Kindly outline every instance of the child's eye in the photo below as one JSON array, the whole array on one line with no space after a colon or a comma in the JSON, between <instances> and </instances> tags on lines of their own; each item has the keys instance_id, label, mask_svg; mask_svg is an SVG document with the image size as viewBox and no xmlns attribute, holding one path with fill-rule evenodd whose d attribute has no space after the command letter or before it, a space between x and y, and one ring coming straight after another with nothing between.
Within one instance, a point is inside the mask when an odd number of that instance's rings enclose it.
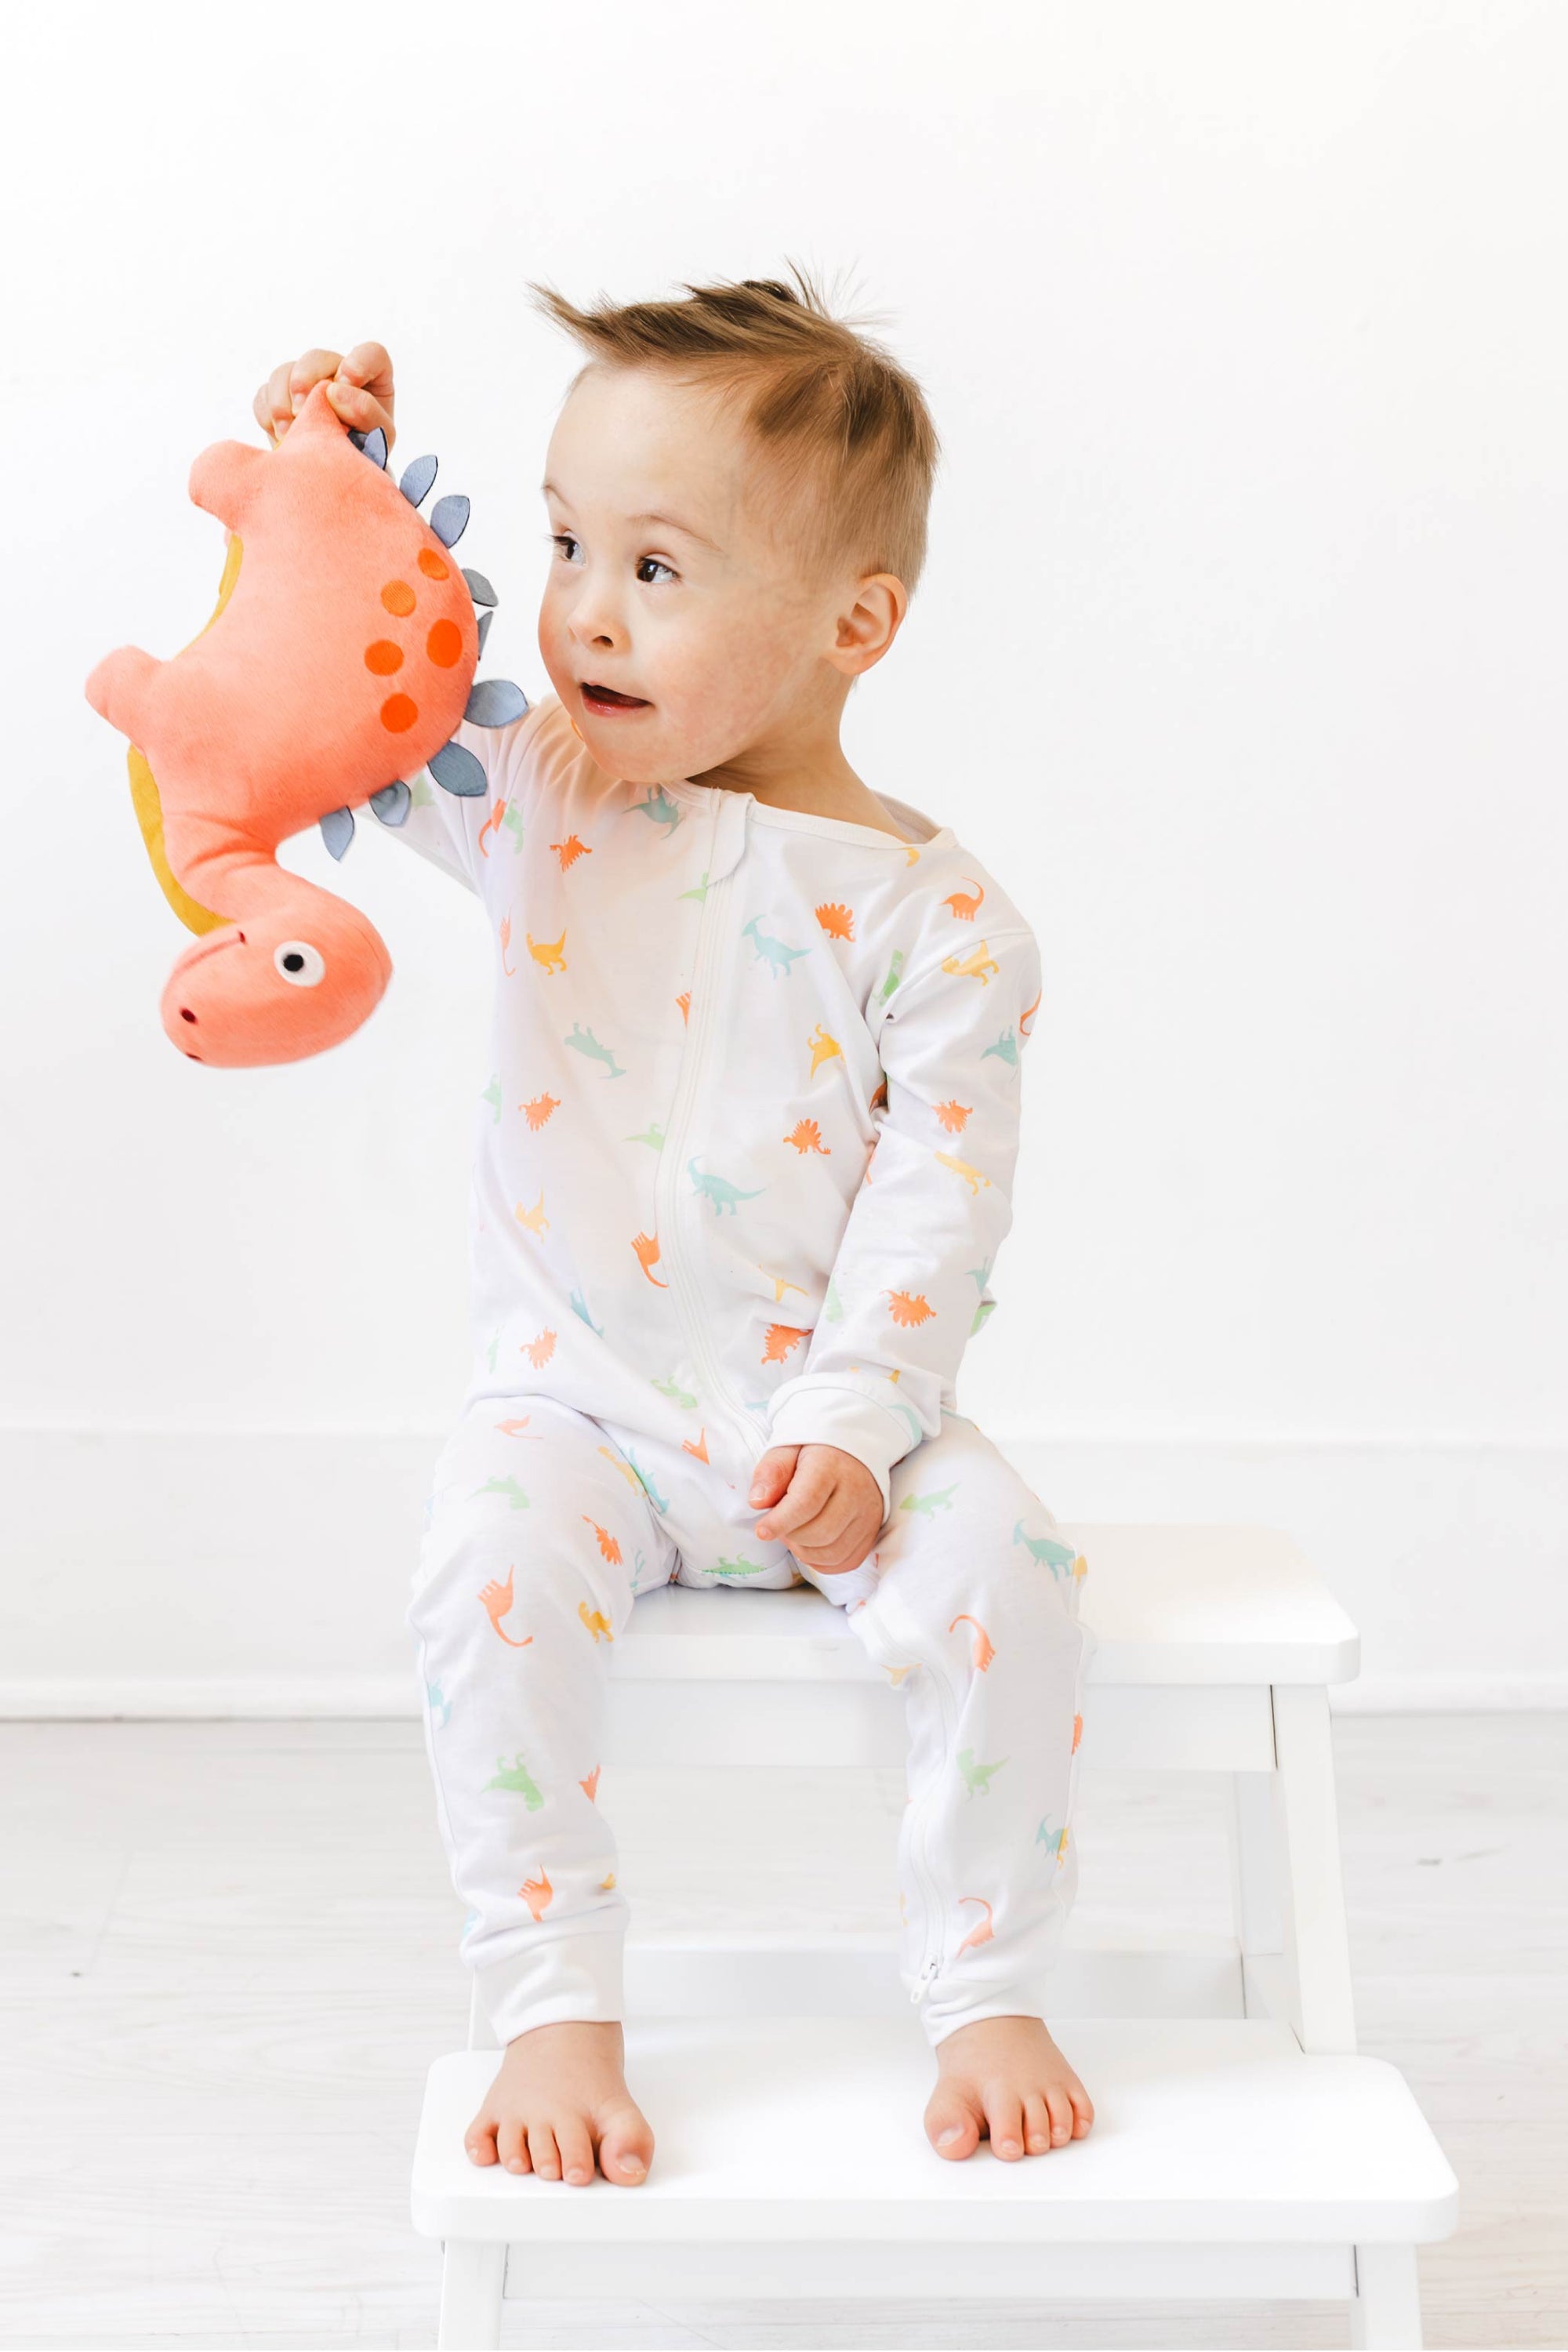
<instances>
[{"instance_id":1,"label":"child's eye","mask_svg":"<svg viewBox=\"0 0 1568 2352\"><path fill-rule=\"evenodd\" d=\"M636 573L640 584L661 584L646 577L644 566L651 566L657 571L663 572L672 581L676 575L672 567L653 557L645 557L637 560Z\"/></svg>"},{"instance_id":2,"label":"child's eye","mask_svg":"<svg viewBox=\"0 0 1568 2352\"><path fill-rule=\"evenodd\" d=\"M563 553L563 560L569 562L574 559L567 551L577 547L577 542L573 535L565 533L551 535L550 542Z\"/></svg>"}]
</instances>

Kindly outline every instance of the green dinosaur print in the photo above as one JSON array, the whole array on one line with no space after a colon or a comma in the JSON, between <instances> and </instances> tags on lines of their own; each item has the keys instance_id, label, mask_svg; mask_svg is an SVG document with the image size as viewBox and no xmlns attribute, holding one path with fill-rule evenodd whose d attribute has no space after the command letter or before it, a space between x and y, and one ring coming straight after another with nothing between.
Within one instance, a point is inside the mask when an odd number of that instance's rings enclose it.
<instances>
[{"instance_id":1,"label":"green dinosaur print","mask_svg":"<svg viewBox=\"0 0 1568 2352\"><path fill-rule=\"evenodd\" d=\"M664 827L667 840L681 822L681 813L661 785L656 790L650 787L644 800L635 803L626 813L641 813L653 823Z\"/></svg>"},{"instance_id":2,"label":"green dinosaur print","mask_svg":"<svg viewBox=\"0 0 1568 2352\"><path fill-rule=\"evenodd\" d=\"M904 950L897 950L891 953L889 970L879 994L879 1002L886 1003L899 985L902 975L904 961Z\"/></svg>"},{"instance_id":3,"label":"green dinosaur print","mask_svg":"<svg viewBox=\"0 0 1568 2352\"><path fill-rule=\"evenodd\" d=\"M742 936L751 936L757 958L766 963L773 977L789 976L793 961L805 957L810 950L793 948L760 930L758 919L754 918L742 927Z\"/></svg>"},{"instance_id":4,"label":"green dinosaur print","mask_svg":"<svg viewBox=\"0 0 1568 2352\"><path fill-rule=\"evenodd\" d=\"M573 1031L563 1042L588 1057L604 1063L608 1076L613 1078L626 1074L616 1061L613 1050L600 1044L591 1030L584 1029L581 1024L574 1022Z\"/></svg>"},{"instance_id":5,"label":"green dinosaur print","mask_svg":"<svg viewBox=\"0 0 1568 2352\"><path fill-rule=\"evenodd\" d=\"M435 797L422 770L420 773L410 784L410 807L422 807L433 804Z\"/></svg>"},{"instance_id":6,"label":"green dinosaur print","mask_svg":"<svg viewBox=\"0 0 1568 2352\"><path fill-rule=\"evenodd\" d=\"M492 1073L489 1084L481 1091L479 1099L490 1104L495 1124L500 1122L501 1109L501 1094L498 1074Z\"/></svg>"},{"instance_id":7,"label":"green dinosaur print","mask_svg":"<svg viewBox=\"0 0 1568 2352\"><path fill-rule=\"evenodd\" d=\"M697 1193L710 1202L717 1214L721 1214L727 1209L733 1215L740 1202L759 1196L765 1187L747 1192L740 1191L730 1181L717 1175L707 1174L699 1170L695 1157L689 1162L689 1172Z\"/></svg>"},{"instance_id":8,"label":"green dinosaur print","mask_svg":"<svg viewBox=\"0 0 1568 2352\"><path fill-rule=\"evenodd\" d=\"M940 1509L952 1508L952 1497L959 1482L955 1482L949 1488L924 1495L910 1495L903 1499L899 1507L902 1510L917 1512L931 1517Z\"/></svg>"},{"instance_id":9,"label":"green dinosaur print","mask_svg":"<svg viewBox=\"0 0 1568 2352\"><path fill-rule=\"evenodd\" d=\"M1013 1538L1014 1546L1023 1544L1037 1563L1049 1566L1055 1578L1059 1579L1064 1570L1070 1570L1075 1558L1073 1549L1049 1537L1033 1538L1026 1534L1021 1519L1016 1526Z\"/></svg>"},{"instance_id":10,"label":"green dinosaur print","mask_svg":"<svg viewBox=\"0 0 1568 2352\"><path fill-rule=\"evenodd\" d=\"M974 1336L981 1328L994 1310L997 1303L994 1299L983 1298L978 1304L970 1328L969 1336Z\"/></svg>"},{"instance_id":11,"label":"green dinosaur print","mask_svg":"<svg viewBox=\"0 0 1568 2352\"><path fill-rule=\"evenodd\" d=\"M966 1748L958 1751L956 1759L958 1768L970 1794L988 1794L990 1779L1004 1767L1009 1759L1005 1758L990 1764L978 1764L974 1761L972 1748Z\"/></svg>"},{"instance_id":12,"label":"green dinosaur print","mask_svg":"<svg viewBox=\"0 0 1568 2352\"><path fill-rule=\"evenodd\" d=\"M657 1151L662 1150L667 1139L658 1122L651 1122L647 1129L641 1133L626 1136L623 1139L646 1144Z\"/></svg>"},{"instance_id":13,"label":"green dinosaur print","mask_svg":"<svg viewBox=\"0 0 1568 2352\"><path fill-rule=\"evenodd\" d=\"M498 1771L496 1777L483 1786L487 1790L499 1789L521 1793L528 1810L538 1811L542 1807L544 1801L542 1794L528 1772L522 1756L519 1752L509 1767L504 1759L498 1758Z\"/></svg>"},{"instance_id":14,"label":"green dinosaur print","mask_svg":"<svg viewBox=\"0 0 1568 2352\"><path fill-rule=\"evenodd\" d=\"M487 1353L487 1367L492 1373L495 1370L497 1364L500 1333L500 1327L498 1326L491 1338Z\"/></svg>"},{"instance_id":15,"label":"green dinosaur print","mask_svg":"<svg viewBox=\"0 0 1568 2352\"><path fill-rule=\"evenodd\" d=\"M603 1328L594 1322L585 1302L579 1290L574 1290L570 1296L569 1303L572 1309L587 1327L598 1336L603 1337Z\"/></svg>"},{"instance_id":16,"label":"green dinosaur print","mask_svg":"<svg viewBox=\"0 0 1568 2352\"><path fill-rule=\"evenodd\" d=\"M709 873L705 869L698 885L679 894L680 899L693 899L704 904L709 887Z\"/></svg>"},{"instance_id":17,"label":"green dinosaur print","mask_svg":"<svg viewBox=\"0 0 1568 2352\"><path fill-rule=\"evenodd\" d=\"M825 1318L830 1322L837 1322L843 1319L844 1311L837 1293L835 1277L829 1276L825 1301Z\"/></svg>"},{"instance_id":18,"label":"green dinosaur print","mask_svg":"<svg viewBox=\"0 0 1568 2352\"><path fill-rule=\"evenodd\" d=\"M672 1377L663 1379L651 1379L650 1384L683 1410L689 1411L696 1409L698 1402L696 1397L681 1389Z\"/></svg>"},{"instance_id":19,"label":"green dinosaur print","mask_svg":"<svg viewBox=\"0 0 1568 2352\"><path fill-rule=\"evenodd\" d=\"M1017 1045L1014 1031L1008 1026L994 1044L984 1049L981 1058L994 1056L1001 1058L1011 1066L1016 1066L1018 1062Z\"/></svg>"},{"instance_id":20,"label":"green dinosaur print","mask_svg":"<svg viewBox=\"0 0 1568 2352\"><path fill-rule=\"evenodd\" d=\"M900 1402L893 1402L889 1408L894 1413L901 1416L910 1428L912 1441L917 1445L924 1440L925 1433L919 1420L910 1408Z\"/></svg>"},{"instance_id":21,"label":"green dinosaur print","mask_svg":"<svg viewBox=\"0 0 1568 2352\"><path fill-rule=\"evenodd\" d=\"M721 1558L715 1564L711 1572L722 1577L742 1577L764 1573L763 1565L747 1560L742 1555L732 1560Z\"/></svg>"},{"instance_id":22,"label":"green dinosaur print","mask_svg":"<svg viewBox=\"0 0 1568 2352\"><path fill-rule=\"evenodd\" d=\"M514 1477L510 1476L499 1477L493 1475L479 1487L473 1490L473 1496L489 1493L499 1493L506 1496L515 1510L531 1507L529 1497L521 1490Z\"/></svg>"},{"instance_id":23,"label":"green dinosaur print","mask_svg":"<svg viewBox=\"0 0 1568 2352\"><path fill-rule=\"evenodd\" d=\"M511 840L514 855L521 850L523 840L523 824L521 814L515 803L508 802L505 806L501 823Z\"/></svg>"},{"instance_id":24,"label":"green dinosaur print","mask_svg":"<svg viewBox=\"0 0 1568 2352\"><path fill-rule=\"evenodd\" d=\"M626 1461L656 1509L661 1512L668 1512L669 1506L668 1499L660 1495L650 1475L643 1471L631 1449L625 1448Z\"/></svg>"}]
</instances>

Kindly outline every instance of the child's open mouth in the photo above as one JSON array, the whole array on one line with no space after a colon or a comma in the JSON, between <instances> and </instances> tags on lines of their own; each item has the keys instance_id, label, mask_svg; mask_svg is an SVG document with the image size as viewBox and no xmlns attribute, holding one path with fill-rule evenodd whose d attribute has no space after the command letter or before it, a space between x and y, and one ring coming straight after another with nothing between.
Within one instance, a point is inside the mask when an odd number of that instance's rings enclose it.
<instances>
[{"instance_id":1,"label":"child's open mouth","mask_svg":"<svg viewBox=\"0 0 1568 2352\"><path fill-rule=\"evenodd\" d=\"M631 711L651 707L645 699L629 696L594 682L583 681L580 688L585 707L596 714L606 715L613 712Z\"/></svg>"}]
</instances>

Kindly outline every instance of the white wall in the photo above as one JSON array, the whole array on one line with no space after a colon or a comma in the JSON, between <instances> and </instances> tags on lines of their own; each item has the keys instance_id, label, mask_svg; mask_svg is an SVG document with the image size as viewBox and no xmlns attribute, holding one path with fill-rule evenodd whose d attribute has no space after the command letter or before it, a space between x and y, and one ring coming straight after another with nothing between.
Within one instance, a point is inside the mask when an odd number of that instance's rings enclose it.
<instances>
[{"instance_id":1,"label":"white wall","mask_svg":"<svg viewBox=\"0 0 1568 2352\"><path fill-rule=\"evenodd\" d=\"M202 1071L172 1053L155 1017L164 971L184 942L142 854L119 745L81 698L86 670L121 640L172 653L211 610L222 536L184 495L190 458L215 437L253 437L251 392L278 358L374 334L395 354L403 453L433 446L475 508L464 550L503 593L488 665L536 690L542 446L574 355L525 305L525 278L626 298L801 259L847 280L927 385L946 445L929 574L895 654L853 698L847 749L869 781L958 822L1037 922L1046 952L1018 1215L965 1403L1020 1449L1062 1517L1267 1517L1299 1535L1363 1626L1370 1696L1499 1698L1568 1692L1568 1300L1562 540L1568 511L1568 211L1561 107L1568 11L1540 5L987 5L918 16L906 2L611 0L598 7L31 11L9 34L4 326L8 562L0 567L10 710L0 1034L7 1304L0 1328L0 1474L14 1505L0 1705L57 1704L87 1675L119 1694L310 1674L349 1706L355 1675L397 1675L422 1475L462 1386L467 1128L483 1068L486 951L473 902L366 826L342 870L308 837L285 860L364 905L392 946L397 977L366 1029L314 1063L252 1073Z\"/></svg>"}]
</instances>

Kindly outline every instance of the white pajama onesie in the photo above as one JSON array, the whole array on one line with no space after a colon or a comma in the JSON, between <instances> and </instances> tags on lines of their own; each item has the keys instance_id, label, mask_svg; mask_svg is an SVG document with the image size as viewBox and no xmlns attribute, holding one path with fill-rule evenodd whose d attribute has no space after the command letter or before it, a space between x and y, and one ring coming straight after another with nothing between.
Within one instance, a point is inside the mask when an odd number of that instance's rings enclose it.
<instances>
[{"instance_id":1,"label":"white pajama onesie","mask_svg":"<svg viewBox=\"0 0 1568 2352\"><path fill-rule=\"evenodd\" d=\"M487 770L487 791L459 798L421 774L401 836L484 899L498 955L491 1076L478 1108L470 1234L475 1352L468 1398L435 1472L408 1625L416 1637L438 1820L458 1894L472 1906L461 1947L501 2042L549 2021L619 2018L626 1906L597 1791L606 1646L625 1630L636 1596L668 1580L741 1591L811 1582L837 1605L906 1699L911 1750L898 1863L904 1978L932 2043L980 2017L1044 2011L1044 1981L1077 1881L1068 1833L1090 1633L1078 1609L1084 1563L989 1440L953 1410L962 1347L992 1308L989 1273L1010 1219L1021 1057L1041 994L1037 945L1019 913L946 829L886 800L907 839L687 782L632 787L596 767L552 695L506 729L459 730ZM871 1559L845 1576L799 1569L783 1542L759 1543L747 1487L770 1444L839 1446L872 1471L889 1515Z\"/></svg>"}]
</instances>

